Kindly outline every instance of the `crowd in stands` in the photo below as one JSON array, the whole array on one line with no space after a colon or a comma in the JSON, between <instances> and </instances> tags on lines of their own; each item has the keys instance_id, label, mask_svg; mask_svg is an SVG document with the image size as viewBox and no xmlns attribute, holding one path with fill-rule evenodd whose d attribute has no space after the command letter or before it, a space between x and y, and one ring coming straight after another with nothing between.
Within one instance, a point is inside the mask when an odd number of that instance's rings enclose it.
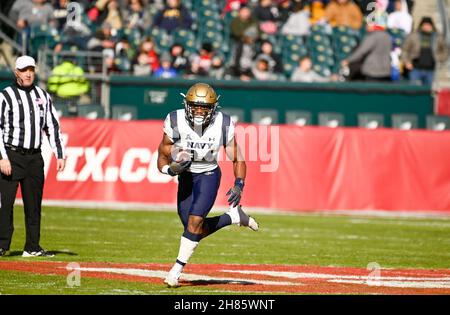
<instances>
[{"instance_id":1,"label":"crowd in stands","mask_svg":"<svg viewBox=\"0 0 450 315\"><path fill-rule=\"evenodd\" d=\"M413 21L411 14L414 0L182 0L76 0L80 7L70 7L70 0L16 0L9 13L9 17L28 35L30 54L36 54L40 48L32 43L43 43L56 52L67 50L84 50L102 52L105 57L108 72L165 78L183 77L187 78L208 77L219 79L262 80L277 80L301 82L324 82L357 80L380 81L394 81L406 79L419 83L431 84L436 63L447 59L447 48L442 39L437 33L433 21L427 17L420 21ZM40 36L46 37L44 41L36 39ZM46 33L42 33L44 25Z\"/></svg>"}]
</instances>

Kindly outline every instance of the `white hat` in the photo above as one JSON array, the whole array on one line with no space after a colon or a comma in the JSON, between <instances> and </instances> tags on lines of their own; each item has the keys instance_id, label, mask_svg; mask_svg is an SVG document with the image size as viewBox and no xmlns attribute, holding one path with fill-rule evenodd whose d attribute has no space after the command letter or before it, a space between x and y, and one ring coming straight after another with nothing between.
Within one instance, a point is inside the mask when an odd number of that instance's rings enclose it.
<instances>
[{"instance_id":1,"label":"white hat","mask_svg":"<svg viewBox=\"0 0 450 315\"><path fill-rule=\"evenodd\" d=\"M21 70L27 67L33 66L31 67L36 67L34 58L25 55L25 56L18 57L16 61L15 69Z\"/></svg>"}]
</instances>

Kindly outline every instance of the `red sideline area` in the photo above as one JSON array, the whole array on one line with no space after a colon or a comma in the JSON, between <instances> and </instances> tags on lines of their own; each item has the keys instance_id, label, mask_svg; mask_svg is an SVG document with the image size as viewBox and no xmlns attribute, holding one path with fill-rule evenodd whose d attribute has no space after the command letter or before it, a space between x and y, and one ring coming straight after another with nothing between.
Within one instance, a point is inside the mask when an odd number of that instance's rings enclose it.
<instances>
[{"instance_id":1,"label":"red sideline area","mask_svg":"<svg viewBox=\"0 0 450 315\"><path fill-rule=\"evenodd\" d=\"M237 137L248 161L248 175L242 204L248 207L290 210L368 210L439 211L450 212L450 132L436 132L424 130L404 131L390 129L324 128L316 127L239 125L247 134L240 133ZM176 206L177 179L158 173L156 166L158 145L162 137L162 121L138 121L126 122L102 120L62 119L61 124L67 146L67 167L63 173L56 174L55 160L47 145L43 150L47 179L43 199L50 200L147 203ZM224 160L221 164L223 173L221 186L217 199L217 206L227 206L225 193L233 183L232 163Z\"/></svg>"},{"instance_id":2,"label":"red sideline area","mask_svg":"<svg viewBox=\"0 0 450 315\"><path fill-rule=\"evenodd\" d=\"M450 294L450 274L448 269L371 269L348 267L336 267L254 264L250 265L230 264L188 264L180 280L180 286L194 288L198 286L207 287L214 290L224 290L232 292L286 293L293 294L301 293L314 294L431 294ZM79 275L81 285L86 277L113 280L148 283L164 286L163 281L170 268L170 264L126 264L93 262L71 263L64 262L22 261L0 261L0 270L4 270L45 275L56 275L65 276L68 280L72 280L75 272Z\"/></svg>"}]
</instances>

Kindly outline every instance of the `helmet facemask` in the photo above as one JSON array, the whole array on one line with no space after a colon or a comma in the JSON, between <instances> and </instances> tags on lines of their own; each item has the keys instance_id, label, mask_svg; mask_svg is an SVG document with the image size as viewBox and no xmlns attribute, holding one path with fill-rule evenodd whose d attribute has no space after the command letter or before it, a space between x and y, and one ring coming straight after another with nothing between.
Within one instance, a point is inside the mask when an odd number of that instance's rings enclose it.
<instances>
[{"instance_id":1,"label":"helmet facemask","mask_svg":"<svg viewBox=\"0 0 450 315\"><path fill-rule=\"evenodd\" d=\"M210 104L191 102L184 100L184 103L186 118L191 125L192 126L204 126L208 125L211 121L212 117L213 117L217 106L217 102L214 104Z\"/></svg>"},{"instance_id":2,"label":"helmet facemask","mask_svg":"<svg viewBox=\"0 0 450 315\"><path fill-rule=\"evenodd\" d=\"M199 127L203 128L210 124L215 114L216 109L218 105L218 100L220 96L217 95L213 88L206 84L202 83L197 83L188 90L187 95L180 93L183 97L183 103L185 110L185 115L186 119L191 126L195 128Z\"/></svg>"}]
</instances>

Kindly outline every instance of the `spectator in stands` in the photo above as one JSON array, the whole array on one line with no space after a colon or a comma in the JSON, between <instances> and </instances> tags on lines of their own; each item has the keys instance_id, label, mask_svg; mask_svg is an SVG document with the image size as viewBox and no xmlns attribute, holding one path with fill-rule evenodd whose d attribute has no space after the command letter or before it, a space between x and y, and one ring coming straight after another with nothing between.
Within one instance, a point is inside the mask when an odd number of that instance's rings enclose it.
<instances>
[{"instance_id":1,"label":"spectator in stands","mask_svg":"<svg viewBox=\"0 0 450 315\"><path fill-rule=\"evenodd\" d=\"M226 2L222 11L222 15L221 16L223 17L228 13L232 11L239 11L241 7L245 6L247 4L248 0L226 0Z\"/></svg>"},{"instance_id":2,"label":"spectator in stands","mask_svg":"<svg viewBox=\"0 0 450 315\"><path fill-rule=\"evenodd\" d=\"M312 25L317 24L326 23L326 18L325 3L321 0L311 0L309 6L305 6L305 10L306 9L310 11L310 22Z\"/></svg>"},{"instance_id":3,"label":"spectator in stands","mask_svg":"<svg viewBox=\"0 0 450 315\"><path fill-rule=\"evenodd\" d=\"M88 50L98 51L102 51L106 49L110 49L113 50L115 46L116 40L117 39L113 37L112 32L112 26L106 23L99 28L97 30L94 36L88 41L87 46Z\"/></svg>"},{"instance_id":4,"label":"spectator in stands","mask_svg":"<svg viewBox=\"0 0 450 315\"><path fill-rule=\"evenodd\" d=\"M128 7L123 12L125 28L132 29L138 28L141 32L141 33L149 29L152 24L152 20L148 9L144 9L143 0L130 0Z\"/></svg>"},{"instance_id":5,"label":"spectator in stands","mask_svg":"<svg viewBox=\"0 0 450 315\"><path fill-rule=\"evenodd\" d=\"M268 57L264 55L259 55L253 64L251 71L252 77L257 80L262 81L266 81L277 80L278 76L273 72L273 70L270 65L270 61L271 61Z\"/></svg>"},{"instance_id":6,"label":"spectator in stands","mask_svg":"<svg viewBox=\"0 0 450 315\"><path fill-rule=\"evenodd\" d=\"M404 7L406 7L409 14L412 14L412 11L414 4L415 1L413 0L405 0L404 3ZM389 13L391 13L396 11L395 6L396 8L396 3L395 5L396 0L390 0L389 3L387 11Z\"/></svg>"},{"instance_id":7,"label":"spectator in stands","mask_svg":"<svg viewBox=\"0 0 450 315\"><path fill-rule=\"evenodd\" d=\"M62 31L63 30L67 20L68 13L68 5L70 1L71 0L58 0L54 6L53 17L54 21L55 20L58 31Z\"/></svg>"},{"instance_id":8,"label":"spectator in stands","mask_svg":"<svg viewBox=\"0 0 450 315\"><path fill-rule=\"evenodd\" d=\"M363 20L363 16L358 6L350 0L334 0L327 5L325 12L325 17L328 22L332 27L339 26L344 26L349 27L353 29L358 30L362 27Z\"/></svg>"},{"instance_id":9,"label":"spectator in stands","mask_svg":"<svg viewBox=\"0 0 450 315\"><path fill-rule=\"evenodd\" d=\"M238 77L242 80L246 81L250 80L252 75L251 70L253 64L253 60L256 54L255 47L255 43L258 37L258 31L255 25L247 29L244 33L242 39L235 47L232 58L233 62L232 61L231 72L233 76Z\"/></svg>"},{"instance_id":10,"label":"spectator in stands","mask_svg":"<svg viewBox=\"0 0 450 315\"><path fill-rule=\"evenodd\" d=\"M412 83L431 85L433 81L435 68L438 62L443 62L447 60L448 54L448 50L443 37L439 34L437 32L431 17L423 17L419 25L418 29L407 37L402 48L403 53L402 58L404 62L406 69L409 70L409 78Z\"/></svg>"},{"instance_id":11,"label":"spectator in stands","mask_svg":"<svg viewBox=\"0 0 450 315\"><path fill-rule=\"evenodd\" d=\"M176 69L173 68L171 64L172 64L172 59L169 53L165 52L167 53L162 54L160 61L161 64L159 68L154 72L153 76L156 78L163 78L167 79L170 78L174 78L178 76Z\"/></svg>"},{"instance_id":12,"label":"spectator in stands","mask_svg":"<svg viewBox=\"0 0 450 315\"><path fill-rule=\"evenodd\" d=\"M83 69L76 64L74 60L70 58L65 60L54 68L48 80L48 88L49 92L54 94L59 97L65 99L69 99L69 116L78 116L78 100L82 95L87 93L90 87L89 82L85 77Z\"/></svg>"},{"instance_id":13,"label":"spectator in stands","mask_svg":"<svg viewBox=\"0 0 450 315\"><path fill-rule=\"evenodd\" d=\"M132 61L135 57L135 51L130 43L124 35L116 44L114 50L114 57L115 55L114 61L117 69L123 73L130 73L132 69Z\"/></svg>"},{"instance_id":14,"label":"spectator in stands","mask_svg":"<svg viewBox=\"0 0 450 315\"><path fill-rule=\"evenodd\" d=\"M280 24L284 24L287 20L289 16L292 12L293 6L297 1L283 0L278 0L278 7L279 15L278 20Z\"/></svg>"},{"instance_id":15,"label":"spectator in stands","mask_svg":"<svg viewBox=\"0 0 450 315\"><path fill-rule=\"evenodd\" d=\"M53 93L59 97L64 98L76 96L79 96L88 92L89 90L89 82L84 75L84 70L79 66L75 62L72 58L68 58L54 68L53 68L50 76L47 83L49 92Z\"/></svg>"},{"instance_id":16,"label":"spectator in stands","mask_svg":"<svg viewBox=\"0 0 450 315\"><path fill-rule=\"evenodd\" d=\"M31 6L31 1L29 0L13 0L13 3L8 15L8 16L13 22L17 23L17 20L18 22L20 12L21 12L28 9L27 7Z\"/></svg>"},{"instance_id":17,"label":"spectator in stands","mask_svg":"<svg viewBox=\"0 0 450 315\"><path fill-rule=\"evenodd\" d=\"M232 39L233 39L238 42L242 40L243 35L246 30L257 25L257 21L252 15L251 9L245 6L239 10L239 13L237 17L232 20L230 24L231 34Z\"/></svg>"},{"instance_id":18,"label":"spectator in stands","mask_svg":"<svg viewBox=\"0 0 450 315\"><path fill-rule=\"evenodd\" d=\"M209 77L213 78L214 79L219 80L223 79L225 75L224 58L221 54L217 54L212 58L211 67L209 71Z\"/></svg>"},{"instance_id":19,"label":"spectator in stands","mask_svg":"<svg viewBox=\"0 0 450 315\"><path fill-rule=\"evenodd\" d=\"M360 45L357 48L349 57L341 62L342 67L349 67L351 71L350 79L357 79L359 73L365 81L391 81L391 62L390 57L392 45L390 35L385 31L385 27L375 24L368 24L366 28L367 33Z\"/></svg>"},{"instance_id":20,"label":"spectator in stands","mask_svg":"<svg viewBox=\"0 0 450 315\"><path fill-rule=\"evenodd\" d=\"M272 35L277 33L278 28L277 21L279 18L279 12L277 7L273 4L272 0L259 0L258 4L254 10L254 14L259 23L259 28L261 32Z\"/></svg>"},{"instance_id":21,"label":"spectator in stands","mask_svg":"<svg viewBox=\"0 0 450 315\"><path fill-rule=\"evenodd\" d=\"M189 60L184 54L185 50L183 46L183 45L176 43L170 47L170 54L172 59L171 62L172 67L176 70L178 74L183 74L187 73L190 68L191 68Z\"/></svg>"},{"instance_id":22,"label":"spectator in stands","mask_svg":"<svg viewBox=\"0 0 450 315\"><path fill-rule=\"evenodd\" d=\"M190 74L197 76L208 76L211 67L212 61L214 54L214 50L212 44L208 42L209 43L203 43L201 48L198 54L192 56Z\"/></svg>"},{"instance_id":23,"label":"spectator in stands","mask_svg":"<svg viewBox=\"0 0 450 315\"><path fill-rule=\"evenodd\" d=\"M80 50L88 50L87 45L92 35L91 29L81 20L75 20L70 23L66 23L60 31L60 41L55 45L54 50L56 53L65 50L71 50L73 46Z\"/></svg>"},{"instance_id":24,"label":"spectator in stands","mask_svg":"<svg viewBox=\"0 0 450 315\"><path fill-rule=\"evenodd\" d=\"M276 73L282 73L283 71L283 67L282 60L281 56L280 56L273 51L273 44L268 40L264 40L261 42L261 46L260 51L257 57L257 59L260 57L265 57L269 62L270 69L271 69Z\"/></svg>"},{"instance_id":25,"label":"spectator in stands","mask_svg":"<svg viewBox=\"0 0 450 315\"><path fill-rule=\"evenodd\" d=\"M367 16L366 20L367 24L371 24L370 23L378 25L387 28L388 16L387 12L386 11L388 4L388 0L376 0L376 2L374 2L374 8L370 15Z\"/></svg>"},{"instance_id":26,"label":"spectator in stands","mask_svg":"<svg viewBox=\"0 0 450 315\"><path fill-rule=\"evenodd\" d=\"M160 67L158 54L156 52L153 41L150 37L146 37L140 44L138 53L133 63L134 65L134 73L139 73L139 75L144 75L149 74L155 71Z\"/></svg>"},{"instance_id":27,"label":"spectator in stands","mask_svg":"<svg viewBox=\"0 0 450 315\"><path fill-rule=\"evenodd\" d=\"M180 0L167 0L167 4L165 8L158 12L154 18L154 22L153 26L165 29L169 34L176 29L189 29L191 26L193 21L191 16L188 10L182 5Z\"/></svg>"},{"instance_id":28,"label":"spectator in stands","mask_svg":"<svg viewBox=\"0 0 450 315\"><path fill-rule=\"evenodd\" d=\"M27 27L32 27L51 24L54 25L55 23L53 12L54 10L51 4L47 3L46 4L47 0L32 0L30 5L25 5L19 13L18 18L17 25L21 30Z\"/></svg>"},{"instance_id":29,"label":"spectator in stands","mask_svg":"<svg viewBox=\"0 0 450 315\"><path fill-rule=\"evenodd\" d=\"M286 22L283 26L281 32L284 35L305 36L309 35L310 29L310 23L309 19L310 13L306 6L304 1L296 1L293 7L292 12L289 16Z\"/></svg>"},{"instance_id":30,"label":"spectator in stands","mask_svg":"<svg viewBox=\"0 0 450 315\"><path fill-rule=\"evenodd\" d=\"M311 58L309 56L305 56L299 60L299 64L292 73L290 80L294 82L304 82L308 83L319 82L329 82L330 80L329 78L321 76L313 70L313 66Z\"/></svg>"},{"instance_id":31,"label":"spectator in stands","mask_svg":"<svg viewBox=\"0 0 450 315\"><path fill-rule=\"evenodd\" d=\"M409 34L412 30L413 20L412 16L408 13L408 9L407 4L405 0L395 0L395 11L389 14L388 21L388 28L393 29L399 29L405 32L405 34Z\"/></svg>"},{"instance_id":32,"label":"spectator in stands","mask_svg":"<svg viewBox=\"0 0 450 315\"><path fill-rule=\"evenodd\" d=\"M115 31L122 29L124 25L123 21L117 0L109 0L106 5L106 17L103 22L104 23L108 23Z\"/></svg>"}]
</instances>

